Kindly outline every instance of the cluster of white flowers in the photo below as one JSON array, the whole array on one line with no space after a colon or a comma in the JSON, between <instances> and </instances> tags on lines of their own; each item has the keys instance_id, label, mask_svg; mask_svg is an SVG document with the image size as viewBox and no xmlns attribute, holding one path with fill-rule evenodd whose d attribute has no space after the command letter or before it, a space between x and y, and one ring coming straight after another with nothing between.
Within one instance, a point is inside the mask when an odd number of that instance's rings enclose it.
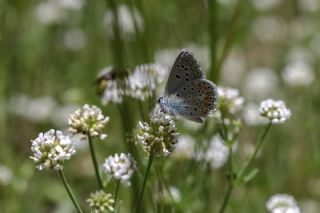
<instances>
[{"instance_id":1,"label":"cluster of white flowers","mask_svg":"<svg viewBox=\"0 0 320 213\"><path fill-rule=\"evenodd\" d=\"M195 144L195 140L190 136L186 135L182 135L178 137L178 142L175 146L175 148L173 152L172 153L172 157L176 159L189 159L193 157L194 153Z\"/></svg>"},{"instance_id":2,"label":"cluster of white flowers","mask_svg":"<svg viewBox=\"0 0 320 213\"><path fill-rule=\"evenodd\" d=\"M260 105L259 112L260 110L260 115L269 119L269 121L273 123L274 124L279 124L284 122L291 117L291 111L286 107L284 102L280 100L278 101L276 101L272 99L268 99L261 102Z\"/></svg>"},{"instance_id":3,"label":"cluster of white flowers","mask_svg":"<svg viewBox=\"0 0 320 213\"><path fill-rule=\"evenodd\" d=\"M52 169L59 170L63 169L63 162L70 159L75 153L74 143L70 140L69 136L63 135L61 131L57 131L52 129L44 133L40 133L36 139L32 141L31 151L33 152L33 156L29 157L35 162L37 169L41 170L49 168Z\"/></svg>"},{"instance_id":4,"label":"cluster of white flowers","mask_svg":"<svg viewBox=\"0 0 320 213\"><path fill-rule=\"evenodd\" d=\"M87 199L87 203L88 203L92 212L97 213L103 213L114 212L114 205L115 201L111 193L106 193L102 190L100 190L90 194L90 198Z\"/></svg>"},{"instance_id":5,"label":"cluster of white flowers","mask_svg":"<svg viewBox=\"0 0 320 213\"><path fill-rule=\"evenodd\" d=\"M0 163L0 184L5 185L9 184L12 179L13 173L12 175L12 171L9 168L4 165L1 165Z\"/></svg>"},{"instance_id":6,"label":"cluster of white flowers","mask_svg":"<svg viewBox=\"0 0 320 213\"><path fill-rule=\"evenodd\" d=\"M158 110L152 115L150 119L150 123L144 122L145 123L139 122L140 127L139 131L137 135L138 140L143 144L148 151L152 151L156 156L163 155L167 155L173 151L177 142L177 136L175 122L172 116L163 113Z\"/></svg>"},{"instance_id":7,"label":"cluster of white flowers","mask_svg":"<svg viewBox=\"0 0 320 213\"><path fill-rule=\"evenodd\" d=\"M162 66L154 64L145 64L137 66L134 70L133 73L129 74L127 81L127 85L126 92L127 95L137 99L144 100L152 95L155 91L158 85L163 82L166 72L164 68Z\"/></svg>"},{"instance_id":8,"label":"cluster of white flowers","mask_svg":"<svg viewBox=\"0 0 320 213\"><path fill-rule=\"evenodd\" d=\"M244 99L239 94L239 90L238 90L234 88L218 87L218 95L217 112L217 116L219 117L224 116L222 117L227 117L230 115L234 115L241 111L243 105Z\"/></svg>"},{"instance_id":9,"label":"cluster of white flowers","mask_svg":"<svg viewBox=\"0 0 320 213\"><path fill-rule=\"evenodd\" d=\"M100 72L98 76L97 85L97 91L100 96L101 96L101 100L103 105L107 105L109 103L113 103L117 104L122 102L124 93L124 89L122 85L121 84L121 79L118 79L115 71L112 66L108 66L108 67L103 68Z\"/></svg>"},{"instance_id":10,"label":"cluster of white flowers","mask_svg":"<svg viewBox=\"0 0 320 213\"><path fill-rule=\"evenodd\" d=\"M96 137L98 136L102 141L107 135L102 133L102 130L108 122L110 117L106 117L102 114L101 109L96 106L90 106L86 104L82 108L75 111L74 113L70 115L69 122L69 131L71 134L75 134L80 133L84 135L88 134L92 137Z\"/></svg>"},{"instance_id":11,"label":"cluster of white flowers","mask_svg":"<svg viewBox=\"0 0 320 213\"><path fill-rule=\"evenodd\" d=\"M115 72L112 67L107 67L101 70L97 81L98 83L98 92L101 96L101 100L104 105L111 103L121 103L124 96L127 96L138 99L143 101L147 98L152 96L156 90L159 85L166 79L167 69L159 65L155 64L143 64L137 66L131 73L126 70L122 76L118 78L117 75L122 75Z\"/></svg>"},{"instance_id":12,"label":"cluster of white flowers","mask_svg":"<svg viewBox=\"0 0 320 213\"><path fill-rule=\"evenodd\" d=\"M301 212L299 207L297 203L294 198L290 195L284 194L276 194L269 198L270 199L266 202L266 206L270 213L299 213Z\"/></svg>"},{"instance_id":13,"label":"cluster of white flowers","mask_svg":"<svg viewBox=\"0 0 320 213\"><path fill-rule=\"evenodd\" d=\"M122 153L120 154L116 154L105 159L105 163L103 164L104 172L108 175L115 179L119 180L123 183L127 185L130 185L130 179L136 169L136 163L135 161L130 154L126 154Z\"/></svg>"}]
</instances>

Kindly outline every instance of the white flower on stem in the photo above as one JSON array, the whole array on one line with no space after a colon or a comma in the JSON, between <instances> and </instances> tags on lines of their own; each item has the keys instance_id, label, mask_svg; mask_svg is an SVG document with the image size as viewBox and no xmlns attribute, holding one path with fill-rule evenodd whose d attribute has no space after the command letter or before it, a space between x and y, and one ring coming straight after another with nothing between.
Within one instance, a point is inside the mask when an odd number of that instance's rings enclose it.
<instances>
[{"instance_id":1,"label":"white flower on stem","mask_svg":"<svg viewBox=\"0 0 320 213\"><path fill-rule=\"evenodd\" d=\"M285 102L281 100L276 101L272 99L268 99L261 102L260 105L259 112L260 110L260 115L269 119L270 122L274 124L280 124L284 122L290 118L291 116L291 111L285 106Z\"/></svg>"},{"instance_id":2,"label":"white flower on stem","mask_svg":"<svg viewBox=\"0 0 320 213\"><path fill-rule=\"evenodd\" d=\"M142 100L142 101L149 97L153 96L152 95L155 91L158 85L163 82L166 72L165 70L162 66L154 64L143 64L145 65L140 65L135 68L133 72L128 76L126 94L134 98L136 98Z\"/></svg>"},{"instance_id":3,"label":"white flower on stem","mask_svg":"<svg viewBox=\"0 0 320 213\"><path fill-rule=\"evenodd\" d=\"M88 203L92 212L97 213L103 213L114 212L114 205L115 201L111 193L106 193L102 190L100 190L90 194L90 198L87 199L87 203Z\"/></svg>"},{"instance_id":4,"label":"white flower on stem","mask_svg":"<svg viewBox=\"0 0 320 213\"><path fill-rule=\"evenodd\" d=\"M150 123L144 122L145 123L139 122L140 127L139 131L137 135L138 140L145 146L146 150L151 151L157 156L163 155L165 156L169 154L173 151L175 147L174 147L177 142L177 136L175 122L172 116L163 113L159 110L154 112L150 119Z\"/></svg>"},{"instance_id":5,"label":"white flower on stem","mask_svg":"<svg viewBox=\"0 0 320 213\"><path fill-rule=\"evenodd\" d=\"M232 116L240 112L242 109L244 101L243 97L241 97L238 90L234 88L220 87L218 87L218 95L217 112L217 116L220 117L227 117L231 115Z\"/></svg>"},{"instance_id":6,"label":"white flower on stem","mask_svg":"<svg viewBox=\"0 0 320 213\"><path fill-rule=\"evenodd\" d=\"M36 163L36 168L40 170L47 169L52 169L59 170L63 169L63 165L64 161L69 160L76 152L74 147L74 143L70 140L69 136L63 135L61 131L51 129L44 133L40 133L36 139L32 141L31 151L33 152L33 156L29 157Z\"/></svg>"},{"instance_id":7,"label":"white flower on stem","mask_svg":"<svg viewBox=\"0 0 320 213\"><path fill-rule=\"evenodd\" d=\"M122 153L120 154L116 154L105 159L105 163L103 164L104 172L108 175L117 180L119 180L123 183L127 185L130 185L130 179L136 169L136 163L134 159L132 158L131 154L126 154Z\"/></svg>"},{"instance_id":8,"label":"white flower on stem","mask_svg":"<svg viewBox=\"0 0 320 213\"><path fill-rule=\"evenodd\" d=\"M113 67L109 66L110 67L106 67L101 70L97 80L97 93L100 95L101 99L103 105L106 105L110 103L114 103L117 104L122 102L124 94L124 89L122 83L123 80L117 77L117 74L115 70L113 70Z\"/></svg>"},{"instance_id":9,"label":"white flower on stem","mask_svg":"<svg viewBox=\"0 0 320 213\"><path fill-rule=\"evenodd\" d=\"M295 199L291 195L283 194L276 194L269 198L270 199L266 202L266 206L270 213L299 213L301 212L299 207Z\"/></svg>"},{"instance_id":10,"label":"white flower on stem","mask_svg":"<svg viewBox=\"0 0 320 213\"><path fill-rule=\"evenodd\" d=\"M84 135L88 134L92 137L99 137L102 141L107 135L102 133L102 130L108 122L109 121L109 117L105 117L102 113L101 109L96 106L90 106L86 104L82 108L77 110L72 114L70 115L68 123L69 123L69 131L71 134L75 134L80 133Z\"/></svg>"}]
</instances>

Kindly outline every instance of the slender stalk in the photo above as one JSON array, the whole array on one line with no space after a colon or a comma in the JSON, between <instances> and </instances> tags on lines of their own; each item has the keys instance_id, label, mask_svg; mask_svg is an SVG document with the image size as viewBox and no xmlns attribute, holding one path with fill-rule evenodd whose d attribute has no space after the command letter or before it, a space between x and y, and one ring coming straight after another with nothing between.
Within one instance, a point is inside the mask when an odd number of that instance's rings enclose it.
<instances>
[{"instance_id":1,"label":"slender stalk","mask_svg":"<svg viewBox=\"0 0 320 213\"><path fill-rule=\"evenodd\" d=\"M230 183L228 186L228 188L226 194L224 198L223 204L222 205L219 211L219 213L223 213L224 212L226 208L228 203L229 203L230 196L233 189L233 187Z\"/></svg>"},{"instance_id":2,"label":"slender stalk","mask_svg":"<svg viewBox=\"0 0 320 213\"><path fill-rule=\"evenodd\" d=\"M58 171L59 175L60 176L65 188L66 188L68 194L74 205L77 210L78 213L83 213L83 212L80 207L75 198L71 190L71 189L68 184L64 174L63 171L64 170L60 170Z\"/></svg>"},{"instance_id":3,"label":"slender stalk","mask_svg":"<svg viewBox=\"0 0 320 213\"><path fill-rule=\"evenodd\" d=\"M216 72L214 68L216 67L217 50L218 36L218 12L219 10L218 5L219 7L217 0L208 0L208 27L210 43L210 56L211 60L210 71L208 77L208 79L212 80L216 83L219 79L219 73Z\"/></svg>"},{"instance_id":4,"label":"slender stalk","mask_svg":"<svg viewBox=\"0 0 320 213\"><path fill-rule=\"evenodd\" d=\"M221 56L218 61L215 68L211 71L215 73L215 78L212 80L218 81L220 76L221 68L223 64L229 53L231 47L234 40L234 35L235 27L239 19L240 13L241 15L242 3L245 1L243 0L238 0L233 16L231 18L230 24L228 27L229 31L228 29L226 40L223 47Z\"/></svg>"},{"instance_id":5,"label":"slender stalk","mask_svg":"<svg viewBox=\"0 0 320 213\"><path fill-rule=\"evenodd\" d=\"M229 144L229 148L228 165L228 184L227 192L226 193L221 207L219 211L219 213L223 213L225 210L229 202L230 196L232 191L234 187L233 183L234 181L233 163L233 158L232 145Z\"/></svg>"},{"instance_id":6,"label":"slender stalk","mask_svg":"<svg viewBox=\"0 0 320 213\"><path fill-rule=\"evenodd\" d=\"M93 142L92 144L92 139L89 133L87 135L89 143L91 156L93 163L94 167L97 180L99 188L102 189L103 189L103 186L101 178L99 173L99 169L97 161L96 156L94 149Z\"/></svg>"},{"instance_id":7,"label":"slender stalk","mask_svg":"<svg viewBox=\"0 0 320 213\"><path fill-rule=\"evenodd\" d=\"M245 174L252 164L254 160L255 159L258 152L259 151L262 144L266 136L272 125L272 124L270 121L269 123L265 129L265 130L260 138L260 139L256 147L254 152L249 161L242 171L240 173L238 177L241 179Z\"/></svg>"},{"instance_id":8,"label":"slender stalk","mask_svg":"<svg viewBox=\"0 0 320 213\"><path fill-rule=\"evenodd\" d=\"M139 197L136 207L135 212L138 213L140 208L141 203L143 198L143 196L145 189L147 181L151 168L153 160L153 152L151 149L149 156L149 158L147 168L145 173L143 182Z\"/></svg>"},{"instance_id":9,"label":"slender stalk","mask_svg":"<svg viewBox=\"0 0 320 213\"><path fill-rule=\"evenodd\" d=\"M115 200L114 205L115 208L116 204L116 203L119 191L120 187L120 180L117 180L115 192L114 202Z\"/></svg>"}]
</instances>

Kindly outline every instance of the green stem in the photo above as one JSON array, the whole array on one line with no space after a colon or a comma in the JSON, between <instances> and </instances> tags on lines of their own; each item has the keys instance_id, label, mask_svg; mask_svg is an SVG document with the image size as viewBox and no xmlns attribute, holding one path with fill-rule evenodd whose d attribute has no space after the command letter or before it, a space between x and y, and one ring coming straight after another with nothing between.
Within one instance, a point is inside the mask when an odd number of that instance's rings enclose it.
<instances>
[{"instance_id":1,"label":"green stem","mask_svg":"<svg viewBox=\"0 0 320 213\"><path fill-rule=\"evenodd\" d=\"M149 158L147 168L145 173L143 182L141 191L140 192L139 198L136 206L135 212L138 213L140 208L141 203L143 198L143 196L145 189L147 181L151 168L153 160L153 152L151 149L149 156Z\"/></svg>"},{"instance_id":2,"label":"green stem","mask_svg":"<svg viewBox=\"0 0 320 213\"><path fill-rule=\"evenodd\" d=\"M269 123L265 129L265 130L260 138L260 139L256 147L254 152L249 161L242 171L241 171L239 176L238 176L241 180L242 178L250 167L255 159L259 150L260 150L260 148L266 136L272 125L272 124L270 121Z\"/></svg>"},{"instance_id":3,"label":"green stem","mask_svg":"<svg viewBox=\"0 0 320 213\"><path fill-rule=\"evenodd\" d=\"M116 203L119 191L120 187L120 180L117 180L115 192L114 203L114 208L116 205Z\"/></svg>"},{"instance_id":4,"label":"green stem","mask_svg":"<svg viewBox=\"0 0 320 213\"><path fill-rule=\"evenodd\" d=\"M80 207L75 198L69 186L62 170L60 170L58 171L59 175L60 176L65 188L66 188L68 194L74 205L77 210L78 213L82 213L83 212Z\"/></svg>"},{"instance_id":5,"label":"green stem","mask_svg":"<svg viewBox=\"0 0 320 213\"><path fill-rule=\"evenodd\" d=\"M94 149L93 142L92 144L92 139L89 133L87 135L89 143L91 156L93 163L94 167L97 180L99 188L102 189L103 189L103 186L101 178L99 173L99 169L96 156Z\"/></svg>"},{"instance_id":6,"label":"green stem","mask_svg":"<svg viewBox=\"0 0 320 213\"><path fill-rule=\"evenodd\" d=\"M226 194L224 198L223 204L222 205L219 211L219 213L223 213L224 212L226 208L228 203L229 203L230 196L233 189L233 187L230 183L228 186L228 188Z\"/></svg>"},{"instance_id":7,"label":"green stem","mask_svg":"<svg viewBox=\"0 0 320 213\"><path fill-rule=\"evenodd\" d=\"M234 179L233 164L233 158L232 145L230 144L228 144L229 148L228 165L228 186L226 194L224 198L223 203L219 211L221 213L223 213L225 210L229 202L230 196L232 191L234 187L233 183Z\"/></svg>"},{"instance_id":8,"label":"green stem","mask_svg":"<svg viewBox=\"0 0 320 213\"><path fill-rule=\"evenodd\" d=\"M208 0L208 26L210 42L210 54L211 62L210 71L208 77L208 79L212 80L216 83L219 79L219 73L217 73L214 69L216 65L218 36L218 9L219 11L218 5L219 7L217 0Z\"/></svg>"},{"instance_id":9,"label":"green stem","mask_svg":"<svg viewBox=\"0 0 320 213\"><path fill-rule=\"evenodd\" d=\"M216 77L216 78L212 80L218 81L220 76L221 68L223 64L229 53L231 47L234 40L234 35L235 27L239 19L241 12L243 0L238 0L233 16L231 18L230 25L228 26L229 32L228 30L226 40L223 47L221 56L217 63L215 69L211 72L214 72Z\"/></svg>"}]
</instances>

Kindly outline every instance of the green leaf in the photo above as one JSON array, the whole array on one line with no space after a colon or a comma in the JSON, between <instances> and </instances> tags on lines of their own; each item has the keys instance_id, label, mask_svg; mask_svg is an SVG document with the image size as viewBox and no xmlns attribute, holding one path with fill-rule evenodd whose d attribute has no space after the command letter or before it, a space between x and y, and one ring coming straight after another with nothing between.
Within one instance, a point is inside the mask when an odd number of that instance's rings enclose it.
<instances>
[{"instance_id":1,"label":"green leaf","mask_svg":"<svg viewBox=\"0 0 320 213\"><path fill-rule=\"evenodd\" d=\"M254 169L247 175L243 178L244 183L246 183L250 181L258 174L259 170L259 169L256 168Z\"/></svg>"}]
</instances>

